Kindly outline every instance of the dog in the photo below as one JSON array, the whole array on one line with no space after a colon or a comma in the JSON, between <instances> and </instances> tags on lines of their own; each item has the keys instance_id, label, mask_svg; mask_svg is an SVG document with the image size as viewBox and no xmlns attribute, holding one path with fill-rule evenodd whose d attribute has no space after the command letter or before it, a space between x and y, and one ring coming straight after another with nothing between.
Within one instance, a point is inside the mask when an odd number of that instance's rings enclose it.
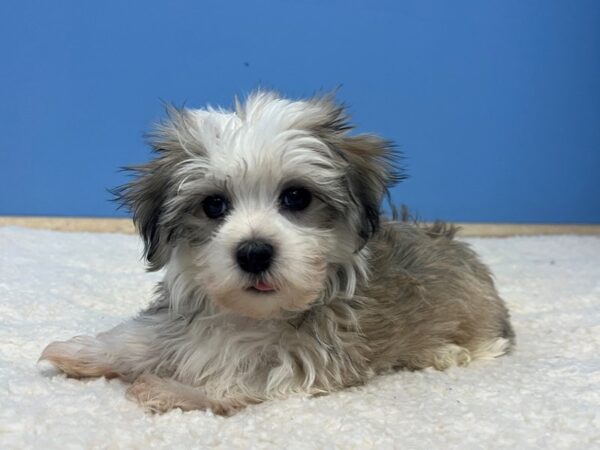
<instances>
[{"instance_id":1,"label":"dog","mask_svg":"<svg viewBox=\"0 0 600 450\"><path fill-rule=\"evenodd\" d=\"M249 405L296 394L317 395L363 384L375 376L401 369L416 370L432 367L439 370L509 353L516 341L506 305L498 294L489 271L467 244L454 239L455 228L441 223L428 226L382 217L380 207L390 188L403 178L392 143L374 135L354 134L345 108L329 95L294 101L269 91L256 91L231 109L180 109L167 105L167 116L148 136L155 155L152 161L132 168L134 179L116 191L119 200L132 211L134 223L144 242L144 256L151 271L164 269L164 279L157 286L155 300L135 318L95 337L81 336L48 345L40 356L71 377L118 377L131 383L127 395L153 412L200 409L228 417Z\"/></svg>"}]
</instances>

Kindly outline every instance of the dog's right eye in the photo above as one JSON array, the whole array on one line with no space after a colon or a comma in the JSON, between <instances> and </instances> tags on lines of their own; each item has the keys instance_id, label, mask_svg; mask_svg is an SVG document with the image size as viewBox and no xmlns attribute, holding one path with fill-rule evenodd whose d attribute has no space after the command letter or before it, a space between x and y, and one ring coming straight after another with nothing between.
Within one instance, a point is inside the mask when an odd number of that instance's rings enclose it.
<instances>
[{"instance_id":1,"label":"dog's right eye","mask_svg":"<svg viewBox=\"0 0 600 450\"><path fill-rule=\"evenodd\" d=\"M218 195L212 195L204 199L202 206L205 213L208 217L212 219L216 219L224 216L227 211L230 208L226 199Z\"/></svg>"}]
</instances>

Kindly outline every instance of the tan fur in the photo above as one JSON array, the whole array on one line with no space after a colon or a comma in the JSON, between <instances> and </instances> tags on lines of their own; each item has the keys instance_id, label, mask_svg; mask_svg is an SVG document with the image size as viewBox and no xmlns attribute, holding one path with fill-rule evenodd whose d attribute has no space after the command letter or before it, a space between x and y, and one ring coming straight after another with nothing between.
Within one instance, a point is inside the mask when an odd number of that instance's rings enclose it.
<instances>
[{"instance_id":1,"label":"tan fur","mask_svg":"<svg viewBox=\"0 0 600 450\"><path fill-rule=\"evenodd\" d=\"M38 360L47 360L70 377L77 378L99 377L114 378L119 376L109 364L101 359L97 355L93 350L96 344L96 339L88 336L77 336L67 341L59 341L53 342L46 347Z\"/></svg>"}]
</instances>

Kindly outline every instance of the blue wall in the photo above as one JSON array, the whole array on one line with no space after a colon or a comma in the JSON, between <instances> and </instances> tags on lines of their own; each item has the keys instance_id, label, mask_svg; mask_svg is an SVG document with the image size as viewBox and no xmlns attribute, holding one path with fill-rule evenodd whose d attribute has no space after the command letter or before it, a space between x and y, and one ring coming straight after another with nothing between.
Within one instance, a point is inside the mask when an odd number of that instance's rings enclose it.
<instances>
[{"instance_id":1,"label":"blue wall","mask_svg":"<svg viewBox=\"0 0 600 450\"><path fill-rule=\"evenodd\" d=\"M406 203L422 217L467 221L564 222L600 222L600 2L595 0L535 1L327 1L323 0L193 1L130 1L2 1L0 9L0 214L119 216L106 190L125 181L117 167L146 160L148 154L141 135L161 113L160 99L198 107L206 103L230 105L233 94L243 94L258 86L274 87L291 96L302 96L341 85L338 97L349 104L360 131L373 131L395 140L406 155L411 178L393 192L395 201Z\"/></svg>"}]
</instances>

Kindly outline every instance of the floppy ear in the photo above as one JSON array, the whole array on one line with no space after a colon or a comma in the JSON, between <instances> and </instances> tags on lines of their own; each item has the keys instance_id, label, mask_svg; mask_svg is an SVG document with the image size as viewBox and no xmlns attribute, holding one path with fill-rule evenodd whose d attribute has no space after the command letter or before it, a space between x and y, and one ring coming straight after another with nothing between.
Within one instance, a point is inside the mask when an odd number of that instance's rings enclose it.
<instances>
[{"instance_id":1,"label":"floppy ear","mask_svg":"<svg viewBox=\"0 0 600 450\"><path fill-rule=\"evenodd\" d=\"M189 157L201 156L203 149L194 131L194 125L189 111L166 105L168 118L155 126L154 130L148 134L148 140L156 155L155 159L141 165L124 168L133 174L134 180L112 191L118 202L132 212L134 223L144 243L144 257L148 264L148 270L153 271L161 269L169 260L172 248L173 230L164 221L165 203L175 194L175 176L177 164Z\"/></svg>"},{"instance_id":2,"label":"floppy ear","mask_svg":"<svg viewBox=\"0 0 600 450\"><path fill-rule=\"evenodd\" d=\"M346 170L345 179L351 202L350 220L354 222L358 236L361 241L360 249L372 235L378 230L380 221L380 206L384 196L389 195L388 189L405 178L403 171L398 166L400 154L394 151L393 143L374 135L364 134L351 136L347 133L353 128L344 106L336 103L332 94L310 100L309 105L318 108L319 114L311 114L316 121L310 128L343 160Z\"/></svg>"},{"instance_id":3,"label":"floppy ear","mask_svg":"<svg viewBox=\"0 0 600 450\"><path fill-rule=\"evenodd\" d=\"M372 135L342 136L336 145L338 151L348 164L346 179L351 201L357 212L356 222L358 235L361 239L363 244L379 229L380 219L380 207L384 197L389 194L389 188L404 178L401 170L397 167L397 163L394 159L395 153L391 142Z\"/></svg>"},{"instance_id":4,"label":"floppy ear","mask_svg":"<svg viewBox=\"0 0 600 450\"><path fill-rule=\"evenodd\" d=\"M125 168L134 174L135 179L113 191L118 201L132 213L134 223L144 243L144 257L148 264L148 270L155 271L163 267L168 261L170 254L170 246L166 235L160 222L164 204L167 198L167 193L170 188L169 168L164 159L160 157L146 164Z\"/></svg>"}]
</instances>

